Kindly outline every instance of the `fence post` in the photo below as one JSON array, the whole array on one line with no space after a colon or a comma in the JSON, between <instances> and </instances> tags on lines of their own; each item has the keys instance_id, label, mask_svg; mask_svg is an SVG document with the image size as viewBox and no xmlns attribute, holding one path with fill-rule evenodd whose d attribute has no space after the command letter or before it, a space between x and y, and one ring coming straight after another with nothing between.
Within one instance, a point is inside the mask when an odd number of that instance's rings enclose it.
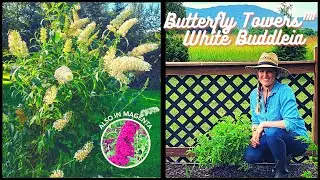
<instances>
[{"instance_id":1,"label":"fence post","mask_svg":"<svg viewBox=\"0 0 320 180\"><path fill-rule=\"evenodd\" d=\"M319 122L318 115L318 92L318 61L318 46L315 46L314 51L314 59L315 63L314 72L314 106L314 115L312 131L313 136L313 140L318 146L318 120Z\"/></svg>"}]
</instances>

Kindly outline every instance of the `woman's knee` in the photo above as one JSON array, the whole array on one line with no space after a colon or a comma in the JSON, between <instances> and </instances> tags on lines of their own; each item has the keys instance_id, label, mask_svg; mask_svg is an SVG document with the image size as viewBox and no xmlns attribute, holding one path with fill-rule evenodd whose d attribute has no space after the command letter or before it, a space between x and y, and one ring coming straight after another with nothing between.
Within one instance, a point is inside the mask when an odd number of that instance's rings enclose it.
<instances>
[{"instance_id":1,"label":"woman's knee","mask_svg":"<svg viewBox=\"0 0 320 180\"><path fill-rule=\"evenodd\" d=\"M289 147L289 151L290 151L293 157L295 157L303 155L307 150L309 146L309 144L301 142L294 147ZM291 149L296 149L293 151L291 151Z\"/></svg>"},{"instance_id":2,"label":"woman's knee","mask_svg":"<svg viewBox=\"0 0 320 180\"><path fill-rule=\"evenodd\" d=\"M267 139L271 139L269 138L274 139L280 137L284 134L282 133L285 133L285 130L280 128L272 127L270 128L265 128L264 131L266 135Z\"/></svg>"},{"instance_id":3,"label":"woman's knee","mask_svg":"<svg viewBox=\"0 0 320 180\"><path fill-rule=\"evenodd\" d=\"M252 164L256 163L261 162L261 153L257 150L253 148L250 146L248 147L247 148L244 155L244 160L248 163Z\"/></svg>"}]
</instances>

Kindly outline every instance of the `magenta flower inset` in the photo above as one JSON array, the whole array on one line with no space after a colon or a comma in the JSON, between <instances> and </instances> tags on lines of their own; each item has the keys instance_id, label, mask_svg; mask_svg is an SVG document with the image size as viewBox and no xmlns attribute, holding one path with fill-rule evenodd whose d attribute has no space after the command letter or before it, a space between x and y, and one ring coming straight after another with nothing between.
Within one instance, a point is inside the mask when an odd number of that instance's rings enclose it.
<instances>
[{"instance_id":1,"label":"magenta flower inset","mask_svg":"<svg viewBox=\"0 0 320 180\"><path fill-rule=\"evenodd\" d=\"M109 157L109 160L115 164L120 165L118 166L123 166L129 163L129 158L127 157L116 154L116 155Z\"/></svg>"},{"instance_id":2,"label":"magenta flower inset","mask_svg":"<svg viewBox=\"0 0 320 180\"><path fill-rule=\"evenodd\" d=\"M120 165L120 166L127 165L129 162L129 157L133 157L134 155L134 148L133 144L134 140L134 136L139 129L140 129L140 125L132 121L126 121L122 127L116 143L115 150L115 155L109 157L109 160L115 164Z\"/></svg>"}]
</instances>

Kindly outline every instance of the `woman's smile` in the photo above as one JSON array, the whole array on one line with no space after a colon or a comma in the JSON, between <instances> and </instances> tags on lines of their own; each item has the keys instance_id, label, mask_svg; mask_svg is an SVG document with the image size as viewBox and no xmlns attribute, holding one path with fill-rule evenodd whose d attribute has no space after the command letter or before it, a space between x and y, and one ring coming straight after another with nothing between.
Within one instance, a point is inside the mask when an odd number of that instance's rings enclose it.
<instances>
[{"instance_id":1,"label":"woman's smile","mask_svg":"<svg viewBox=\"0 0 320 180\"><path fill-rule=\"evenodd\" d=\"M276 75L276 70L273 68L260 68L258 71L258 79L262 85L264 87L268 87L274 84Z\"/></svg>"}]
</instances>

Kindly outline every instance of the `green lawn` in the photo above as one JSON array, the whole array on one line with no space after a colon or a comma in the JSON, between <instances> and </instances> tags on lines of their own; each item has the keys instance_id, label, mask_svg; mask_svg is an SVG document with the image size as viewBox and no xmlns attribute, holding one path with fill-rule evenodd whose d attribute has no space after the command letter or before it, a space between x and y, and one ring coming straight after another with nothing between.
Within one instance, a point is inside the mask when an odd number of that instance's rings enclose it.
<instances>
[{"instance_id":1,"label":"green lawn","mask_svg":"<svg viewBox=\"0 0 320 180\"><path fill-rule=\"evenodd\" d=\"M259 46L235 46L234 44L236 37L231 35L230 34L230 39L234 42L227 46L193 46L188 48L189 60L191 62L252 62L253 60L255 63L263 52L271 52L274 46L267 45ZM307 39L307 47L306 60L314 60L314 48L318 43L318 36L308 36Z\"/></svg>"}]
</instances>

